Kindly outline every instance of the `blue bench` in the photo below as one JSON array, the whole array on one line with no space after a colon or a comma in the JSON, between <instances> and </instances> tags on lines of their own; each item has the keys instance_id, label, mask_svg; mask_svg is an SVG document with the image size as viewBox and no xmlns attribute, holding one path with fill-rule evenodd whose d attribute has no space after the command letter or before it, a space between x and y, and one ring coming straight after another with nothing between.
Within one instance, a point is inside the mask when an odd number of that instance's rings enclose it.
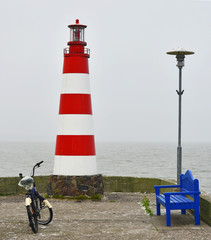
<instances>
[{"instance_id":1,"label":"blue bench","mask_svg":"<svg viewBox=\"0 0 211 240\"><path fill-rule=\"evenodd\" d=\"M154 186L155 190L156 198L157 211L157 215L160 215L160 204L164 206L166 209L166 224L167 226L171 226L171 218L170 211L172 210L181 209L181 214L186 214L186 209L194 209L195 217L195 225L200 225L199 199L199 193L200 195L199 187L199 183L198 179L194 179L192 174L190 170L186 170L188 171L184 174L186 175L182 174L180 176L180 185L174 185ZM161 194L160 193L160 188L180 188L180 192L168 192ZM190 196L188 197L185 196Z\"/></svg>"}]
</instances>

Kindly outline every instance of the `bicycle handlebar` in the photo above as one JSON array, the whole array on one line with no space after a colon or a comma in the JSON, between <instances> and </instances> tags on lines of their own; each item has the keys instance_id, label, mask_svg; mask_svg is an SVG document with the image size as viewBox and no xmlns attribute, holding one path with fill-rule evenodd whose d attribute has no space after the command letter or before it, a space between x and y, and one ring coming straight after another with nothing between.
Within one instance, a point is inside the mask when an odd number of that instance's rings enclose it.
<instances>
[{"instance_id":1,"label":"bicycle handlebar","mask_svg":"<svg viewBox=\"0 0 211 240\"><path fill-rule=\"evenodd\" d=\"M42 161L38 163L34 166L40 167L40 165L45 161Z\"/></svg>"},{"instance_id":2,"label":"bicycle handlebar","mask_svg":"<svg viewBox=\"0 0 211 240\"><path fill-rule=\"evenodd\" d=\"M39 166L45 161L41 161L41 162L35 164L32 171L32 176L30 177L34 177L35 168L37 167L41 167ZM23 178L23 177L22 173L19 173L19 177L22 178Z\"/></svg>"},{"instance_id":3,"label":"bicycle handlebar","mask_svg":"<svg viewBox=\"0 0 211 240\"><path fill-rule=\"evenodd\" d=\"M32 177L34 177L35 168L37 167L41 167L39 166L45 161L42 161L38 163L33 167L33 170Z\"/></svg>"}]
</instances>

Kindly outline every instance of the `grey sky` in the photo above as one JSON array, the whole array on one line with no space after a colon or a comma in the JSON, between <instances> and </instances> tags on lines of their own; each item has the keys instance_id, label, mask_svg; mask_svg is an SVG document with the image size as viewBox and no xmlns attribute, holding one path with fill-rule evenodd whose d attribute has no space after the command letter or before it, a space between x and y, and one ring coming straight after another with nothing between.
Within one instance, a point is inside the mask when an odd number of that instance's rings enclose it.
<instances>
[{"instance_id":1,"label":"grey sky","mask_svg":"<svg viewBox=\"0 0 211 240\"><path fill-rule=\"evenodd\" d=\"M74 23L76 18L80 18L80 23L87 25L86 34L86 40L91 51L91 57L89 61L95 134L97 141L177 141L178 97L176 93L178 86L178 71L175 57L166 55L166 51L179 47L195 51L195 55L186 57L183 72L183 87L184 91L182 108L182 141L190 141L211 142L211 89L211 67L210 63L211 53L211 1L179 0L88 0L75 1L71 0L39 0L35 1L25 0L9 0L1 2L0 13L1 36L0 41L0 77L1 81L0 96L0 141L55 141L57 132L57 124L63 60L63 48L67 46L69 38L69 30L66 25Z\"/></svg>"}]
</instances>

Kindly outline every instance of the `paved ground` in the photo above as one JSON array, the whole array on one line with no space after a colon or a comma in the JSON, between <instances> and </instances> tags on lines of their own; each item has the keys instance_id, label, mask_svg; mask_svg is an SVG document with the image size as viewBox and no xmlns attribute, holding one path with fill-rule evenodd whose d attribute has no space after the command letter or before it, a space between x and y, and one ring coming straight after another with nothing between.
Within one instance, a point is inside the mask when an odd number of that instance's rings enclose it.
<instances>
[{"instance_id":1,"label":"paved ground","mask_svg":"<svg viewBox=\"0 0 211 240\"><path fill-rule=\"evenodd\" d=\"M138 193L106 193L104 199L98 202L88 201L78 202L71 200L64 200L48 199L53 206L54 214L54 220L47 226L39 226L39 232L34 235L29 226L24 203L24 196L18 196L0 197L0 240L15 239L21 240L36 239L49 240L53 239L88 240L138 240L181 239L193 239L206 240L211 239L211 227L202 222L200 226L194 226L194 218L191 214L181 215L178 211L173 211L172 218L172 227L166 227L165 216L165 210L162 208L162 216L155 216L155 199L154 194L146 194L150 200L151 208L154 214L152 217L146 214L140 203L143 199L145 195Z\"/></svg>"}]
</instances>

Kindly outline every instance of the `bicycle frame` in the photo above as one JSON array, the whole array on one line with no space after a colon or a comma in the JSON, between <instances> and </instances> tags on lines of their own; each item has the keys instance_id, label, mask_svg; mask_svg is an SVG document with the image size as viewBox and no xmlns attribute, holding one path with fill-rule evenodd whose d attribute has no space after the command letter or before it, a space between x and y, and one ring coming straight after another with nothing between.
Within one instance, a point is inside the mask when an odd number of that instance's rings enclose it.
<instances>
[{"instance_id":1,"label":"bicycle frame","mask_svg":"<svg viewBox=\"0 0 211 240\"><path fill-rule=\"evenodd\" d=\"M53 213L51 204L49 203L47 199L40 195L36 189L36 186L33 177L34 177L35 169L36 167L40 167L40 164L44 162L42 161L38 163L33 167L33 168L31 177L27 177L22 178L22 174L19 174L19 175L21 179L18 185L25 188L27 190L25 202L26 207L30 224L30 228L31 227L33 232L36 233L38 232L38 223L44 225L45 225L51 222L53 217ZM47 211L48 218L44 220L42 217L43 215L43 210L45 214L45 209L49 209Z\"/></svg>"},{"instance_id":2,"label":"bicycle frame","mask_svg":"<svg viewBox=\"0 0 211 240\"><path fill-rule=\"evenodd\" d=\"M41 206L38 207L38 198L40 201L40 206L42 201L45 202L46 199L39 194L36 190L36 189L35 185L32 189L28 190L28 192L26 194L26 198L25 202L26 204L26 208L28 205L29 207L31 203L32 205L32 207L33 211L37 214L35 215L39 215L39 209Z\"/></svg>"}]
</instances>

